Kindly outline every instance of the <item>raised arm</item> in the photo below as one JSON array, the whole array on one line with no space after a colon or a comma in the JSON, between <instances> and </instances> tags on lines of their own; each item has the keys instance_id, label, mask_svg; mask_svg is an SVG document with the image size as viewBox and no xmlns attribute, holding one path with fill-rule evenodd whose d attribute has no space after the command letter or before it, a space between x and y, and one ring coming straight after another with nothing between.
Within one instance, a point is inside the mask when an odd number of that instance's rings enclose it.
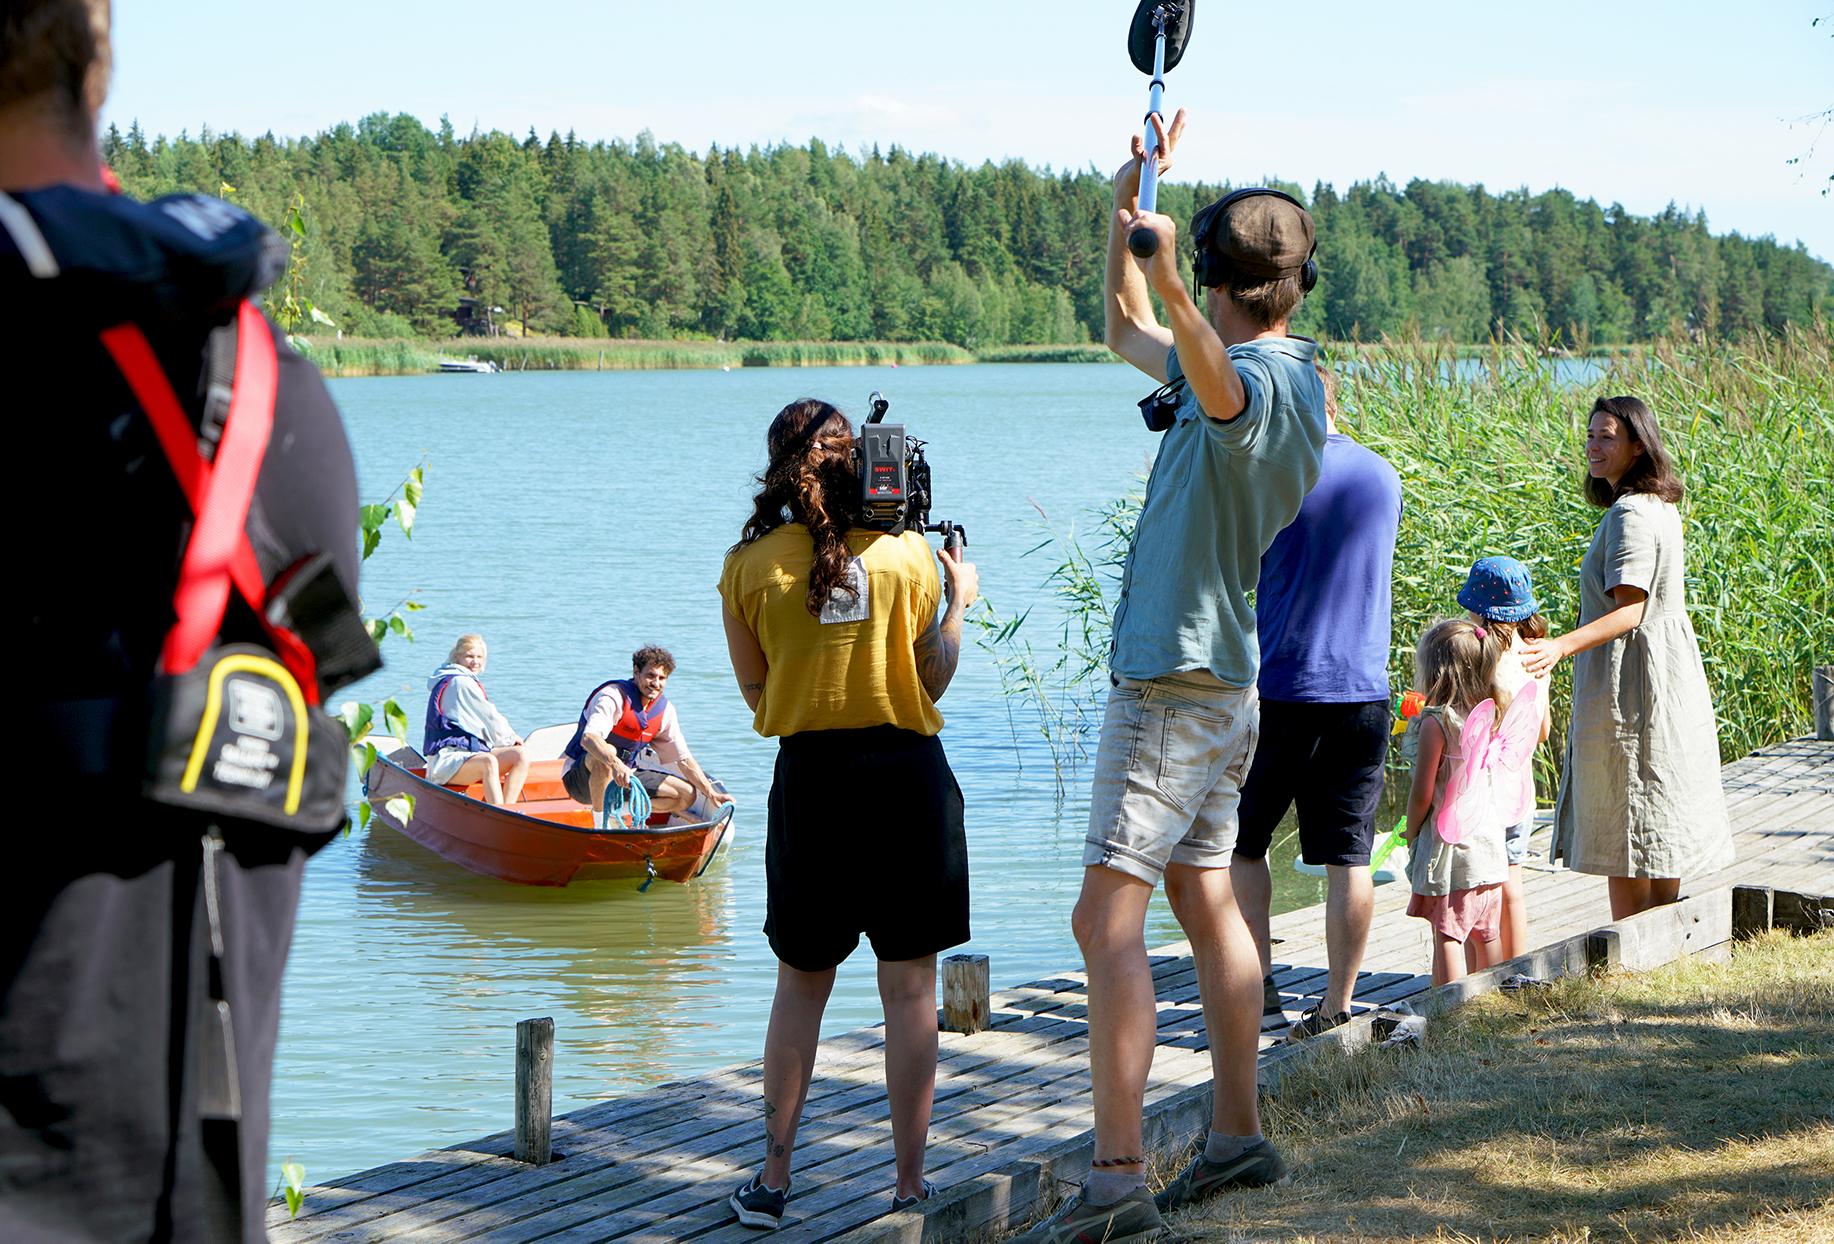
<instances>
[{"instance_id":1,"label":"raised arm","mask_svg":"<svg viewBox=\"0 0 1834 1244\"><path fill-rule=\"evenodd\" d=\"M1122 257L1144 273L1144 281L1159 294L1170 320L1170 337L1177 346L1180 366L1206 416L1225 423L1240 415L1247 404L1246 390L1221 338L1186 290L1176 259L1177 230L1170 216L1119 209L1111 226L1111 236L1124 237L1138 227L1150 228L1160 240L1155 254L1141 261L1127 252Z\"/></svg>"},{"instance_id":2,"label":"raised arm","mask_svg":"<svg viewBox=\"0 0 1834 1244\"><path fill-rule=\"evenodd\" d=\"M949 685L958 666L963 618L967 607L978 597L978 572L974 564L963 560L959 550L945 549L938 554L944 570L945 606L940 620L933 621L914 646L919 677L932 702L939 701Z\"/></svg>"},{"instance_id":3,"label":"raised arm","mask_svg":"<svg viewBox=\"0 0 1834 1244\"><path fill-rule=\"evenodd\" d=\"M1126 247L1127 232L1121 222L1136 210L1144 145L1140 134L1133 135L1133 157L1114 175L1115 211L1110 218L1107 238L1104 297L1104 345L1126 361L1162 383L1166 381L1166 357L1173 341L1173 333L1158 323L1150 300L1148 282ZM1158 170L1162 174L1171 167L1170 155L1183 129L1186 113L1178 111L1168 132L1156 115L1152 121L1158 132Z\"/></svg>"}]
</instances>

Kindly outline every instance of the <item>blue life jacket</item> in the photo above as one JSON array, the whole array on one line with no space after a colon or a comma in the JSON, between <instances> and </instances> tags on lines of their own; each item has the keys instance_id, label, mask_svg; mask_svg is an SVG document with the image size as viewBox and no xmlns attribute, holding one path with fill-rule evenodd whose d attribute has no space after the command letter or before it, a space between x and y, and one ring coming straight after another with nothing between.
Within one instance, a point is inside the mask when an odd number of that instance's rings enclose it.
<instances>
[{"instance_id":1,"label":"blue life jacket","mask_svg":"<svg viewBox=\"0 0 1834 1244\"><path fill-rule=\"evenodd\" d=\"M446 692L457 675L450 675L436 683L429 696L423 733L423 756L429 758L446 749L460 749L470 752L486 752L491 750L486 742L462 729L443 709L443 702Z\"/></svg>"},{"instance_id":2,"label":"blue life jacket","mask_svg":"<svg viewBox=\"0 0 1834 1244\"><path fill-rule=\"evenodd\" d=\"M632 764L639 752L646 748L661 730L668 703L666 695L659 695L648 708L641 708L642 696L633 678L610 680L599 685L589 694L581 711L574 735L562 754L576 762L583 760L585 752L583 740L592 703L603 690L617 686L623 699L624 710L620 720L613 725L608 740L627 765Z\"/></svg>"}]
</instances>

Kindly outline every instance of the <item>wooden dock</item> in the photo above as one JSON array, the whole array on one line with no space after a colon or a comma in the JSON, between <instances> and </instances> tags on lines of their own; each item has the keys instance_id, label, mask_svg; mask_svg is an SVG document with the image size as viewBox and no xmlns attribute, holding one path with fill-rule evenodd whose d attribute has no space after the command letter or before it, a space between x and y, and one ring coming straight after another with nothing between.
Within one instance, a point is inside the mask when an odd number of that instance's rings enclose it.
<instances>
[{"instance_id":1,"label":"wooden dock","mask_svg":"<svg viewBox=\"0 0 1834 1244\"><path fill-rule=\"evenodd\" d=\"M970 1036L944 1032L926 1168L940 1194L918 1211L890 1215L892 1150L881 1073L882 1029L865 1029L823 1043L797 1143L793 1193L783 1229L769 1236L737 1226L726 1203L731 1190L757 1165L762 1139L757 1061L605 1102L553 1120L553 1163L535 1167L513 1160L513 1131L430 1152L309 1189L296 1221L277 1205L269 1217L275 1244L374 1241L584 1244L589 1241L942 1240L1022 1221L1058 1181L1079 1179L1091 1149L1083 975L1068 972L993 994L989 1029ZM1701 896L1733 884L1815 895L1834 894L1834 742L1799 740L1755 753L1722 772L1738 842L1738 862L1719 875L1685 879L1686 895ZM1158 998L1159 1046L1147 1095L1148 1143L1158 1149L1184 1146L1208 1124L1210 1066L1196 983L1187 945L1161 947L1152 958ZM1378 886L1375 918L1355 1000L1362 1011L1407 1000L1424 1005L1430 954L1424 921L1405 919L1406 887ZM1531 862L1525 880L1531 944L1579 954L1589 932L1610 921L1604 881ZM1322 908L1311 907L1274 918L1276 974L1291 1020L1322 991L1325 982ZM1270 1031L1263 1036L1263 1079L1270 1082L1303 1047L1277 1046ZM1685 900L1670 922L1673 938L1686 938L1692 911Z\"/></svg>"}]
</instances>

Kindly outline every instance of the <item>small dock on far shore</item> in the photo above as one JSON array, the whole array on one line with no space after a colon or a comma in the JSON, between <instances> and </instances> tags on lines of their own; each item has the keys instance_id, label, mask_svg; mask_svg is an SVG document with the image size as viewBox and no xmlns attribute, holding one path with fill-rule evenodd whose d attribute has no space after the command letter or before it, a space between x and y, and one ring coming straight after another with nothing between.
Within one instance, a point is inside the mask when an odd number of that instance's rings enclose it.
<instances>
[{"instance_id":1,"label":"small dock on far shore","mask_svg":"<svg viewBox=\"0 0 1834 1244\"><path fill-rule=\"evenodd\" d=\"M987 1028L971 1034L943 1032L927 1166L939 1194L916 1211L891 1215L892 1150L881 1068L883 1029L862 1029L823 1043L798 1139L792 1192L784 1227L773 1234L736 1224L726 1198L755 1167L762 1139L758 1062L743 1063L553 1118L551 1163L517 1162L514 1131L436 1150L308 1189L297 1220L276 1204L268 1226L275 1244L412 1241L416 1244L585 1244L600 1241L908 1241L960 1239L1019 1224L1085 1170L1092 1148L1083 975L1067 972L991 994ZM1735 929L1833 919L1812 897L1834 895L1834 742L1803 739L1762 750L1722 770L1737 839L1738 861L1719 875L1685 879L1683 901L1611 927L1604 880L1530 862L1524 881L1536 970L1583 971L1587 963L1620 962L1635 968L1725 946ZM1427 1013L1489 985L1510 966L1431 992L1426 924L1404 918L1406 886L1378 886L1376 913L1355 999L1362 1020L1302 1047L1276 1044L1279 1030L1317 998L1325 983L1322 907L1305 908L1274 918L1276 977L1286 1004L1286 1019L1265 1021L1260 1068L1264 1084L1275 1084L1284 1066L1324 1045L1366 1042L1375 1010L1405 1001ZM1147 1141L1156 1154L1183 1148L1203 1132L1210 1108L1207 1042L1188 945L1178 944L1154 952L1159 1046L1147 1095Z\"/></svg>"}]
</instances>

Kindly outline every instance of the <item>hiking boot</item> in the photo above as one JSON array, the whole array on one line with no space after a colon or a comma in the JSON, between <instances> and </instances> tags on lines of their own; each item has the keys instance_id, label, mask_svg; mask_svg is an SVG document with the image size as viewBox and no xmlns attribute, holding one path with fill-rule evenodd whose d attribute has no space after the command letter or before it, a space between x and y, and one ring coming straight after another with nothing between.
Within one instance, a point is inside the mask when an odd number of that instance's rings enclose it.
<instances>
[{"instance_id":1,"label":"hiking boot","mask_svg":"<svg viewBox=\"0 0 1834 1244\"><path fill-rule=\"evenodd\" d=\"M1351 1017L1346 1011L1332 1015L1324 1014L1322 1003L1305 1012L1288 1030L1284 1040L1290 1043L1304 1040L1349 1023Z\"/></svg>"},{"instance_id":2,"label":"hiking boot","mask_svg":"<svg viewBox=\"0 0 1834 1244\"><path fill-rule=\"evenodd\" d=\"M781 1225L788 1193L788 1186L779 1191L763 1186L761 1171L729 1197L729 1204L736 1214L740 1223L748 1227L768 1229L776 1229Z\"/></svg>"},{"instance_id":3,"label":"hiking boot","mask_svg":"<svg viewBox=\"0 0 1834 1244\"><path fill-rule=\"evenodd\" d=\"M1283 1015L1283 1005L1281 995L1272 975L1268 975L1263 977L1264 1001L1263 1017Z\"/></svg>"},{"instance_id":4,"label":"hiking boot","mask_svg":"<svg viewBox=\"0 0 1834 1244\"><path fill-rule=\"evenodd\" d=\"M1113 1204L1100 1207L1087 1205L1079 1191L1047 1219L1023 1234L1010 1239L1006 1244L1126 1244L1158 1240L1165 1233L1165 1224L1150 1192L1141 1186Z\"/></svg>"},{"instance_id":5,"label":"hiking boot","mask_svg":"<svg viewBox=\"0 0 1834 1244\"><path fill-rule=\"evenodd\" d=\"M910 1209L921 1202L929 1199L936 1194L936 1187L930 1180L923 1179L920 1195L906 1197L901 1197L894 1194L892 1202L892 1212L899 1212Z\"/></svg>"},{"instance_id":6,"label":"hiking boot","mask_svg":"<svg viewBox=\"0 0 1834 1244\"><path fill-rule=\"evenodd\" d=\"M1201 1150L1187 1167L1158 1194L1154 1203L1162 1215L1228 1190L1266 1186L1284 1181L1288 1170L1274 1146L1264 1138L1233 1159L1223 1163L1211 1163Z\"/></svg>"}]
</instances>

